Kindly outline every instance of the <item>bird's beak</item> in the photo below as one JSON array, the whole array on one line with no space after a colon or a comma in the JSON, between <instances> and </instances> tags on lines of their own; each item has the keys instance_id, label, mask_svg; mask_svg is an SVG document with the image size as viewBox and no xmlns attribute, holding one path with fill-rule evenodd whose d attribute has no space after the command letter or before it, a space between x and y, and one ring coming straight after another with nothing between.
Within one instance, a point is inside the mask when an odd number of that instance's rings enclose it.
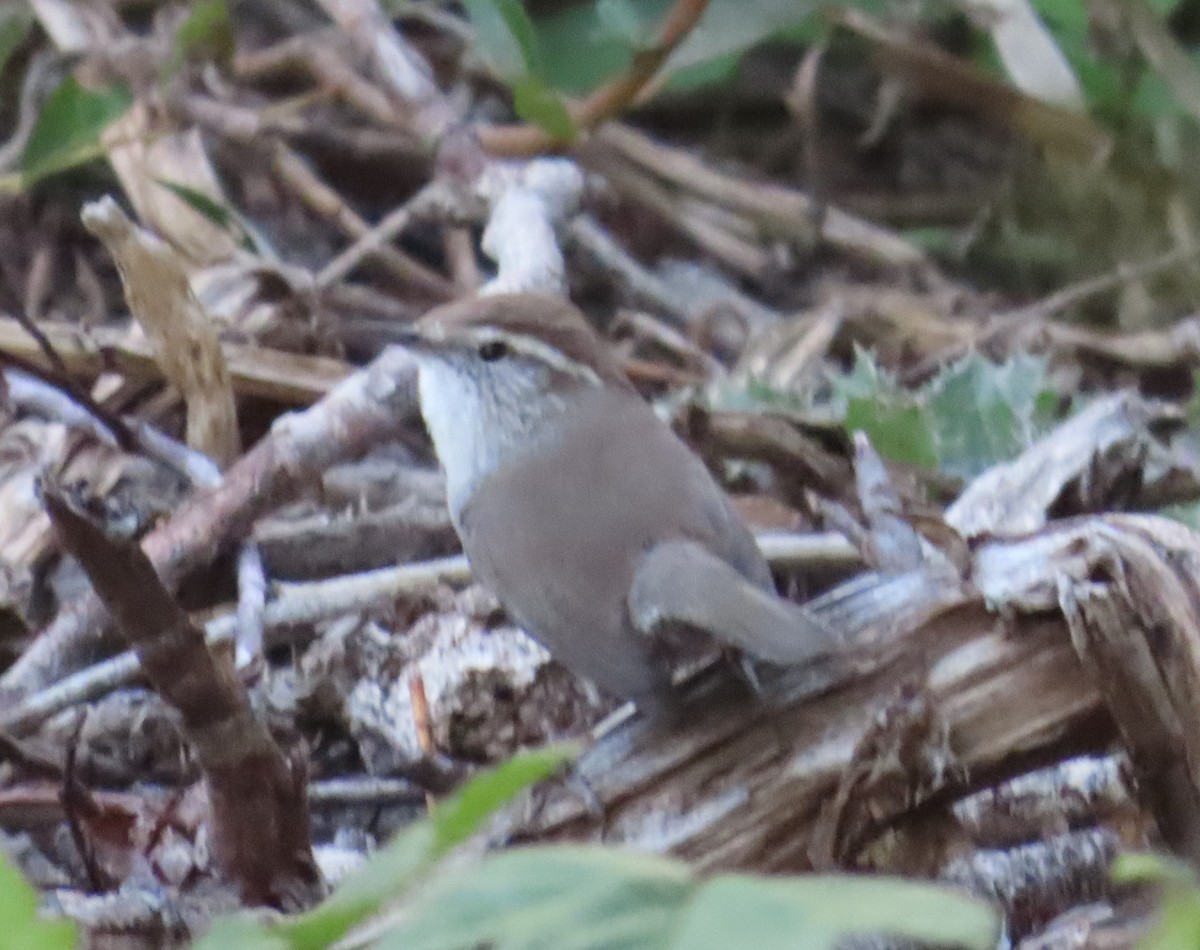
<instances>
[{"instance_id":1,"label":"bird's beak","mask_svg":"<svg viewBox=\"0 0 1200 950\"><path fill-rule=\"evenodd\" d=\"M437 328L416 328L411 326L395 332L393 339L396 344L416 354L426 353L432 354L446 351L447 343L444 333Z\"/></svg>"},{"instance_id":2,"label":"bird's beak","mask_svg":"<svg viewBox=\"0 0 1200 950\"><path fill-rule=\"evenodd\" d=\"M430 349L430 344L425 335L415 329L408 328L401 330L395 331L393 335L393 342L406 349L416 351L424 351Z\"/></svg>"}]
</instances>

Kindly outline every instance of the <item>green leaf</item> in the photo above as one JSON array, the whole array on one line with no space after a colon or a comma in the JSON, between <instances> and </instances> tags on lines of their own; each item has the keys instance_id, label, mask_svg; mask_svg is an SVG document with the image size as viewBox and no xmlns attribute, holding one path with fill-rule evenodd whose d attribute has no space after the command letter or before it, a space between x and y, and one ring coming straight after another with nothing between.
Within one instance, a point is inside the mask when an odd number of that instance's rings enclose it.
<instances>
[{"instance_id":1,"label":"green leaf","mask_svg":"<svg viewBox=\"0 0 1200 950\"><path fill-rule=\"evenodd\" d=\"M1150 117L1163 117L1180 115L1180 109L1174 96L1163 78L1156 73L1144 72L1135 87L1131 105L1138 114Z\"/></svg>"},{"instance_id":2,"label":"green leaf","mask_svg":"<svg viewBox=\"0 0 1200 950\"><path fill-rule=\"evenodd\" d=\"M567 141L573 139L578 131L560 96L548 88L543 81L532 74L515 81L512 86L514 108L519 117L539 126L557 139Z\"/></svg>"},{"instance_id":3,"label":"green leaf","mask_svg":"<svg viewBox=\"0 0 1200 950\"><path fill-rule=\"evenodd\" d=\"M736 75L741 61L741 54L735 53L720 57L716 57L706 62L682 68L670 75L664 87L673 92L679 93L722 84Z\"/></svg>"},{"instance_id":4,"label":"green leaf","mask_svg":"<svg viewBox=\"0 0 1200 950\"><path fill-rule=\"evenodd\" d=\"M646 17L646 4L636 4L628 0L597 0L595 7L596 18L602 34L619 40L633 49L641 49L654 44L656 21Z\"/></svg>"},{"instance_id":5,"label":"green leaf","mask_svg":"<svg viewBox=\"0 0 1200 950\"><path fill-rule=\"evenodd\" d=\"M330 898L310 912L281 922L274 930L298 950L316 950L341 937L350 927L376 910L384 902L400 898L408 887L451 849L477 832L484 821L523 789L547 777L576 755L576 747L563 745L526 752L474 778L435 810L432 817L405 830L342 883Z\"/></svg>"},{"instance_id":6,"label":"green leaf","mask_svg":"<svg viewBox=\"0 0 1200 950\"><path fill-rule=\"evenodd\" d=\"M184 184L156 177L155 182L173 193L198 213L215 225L229 232L238 242L242 248L253 253L262 253L265 249L265 244L262 239L237 212L212 198L208 194Z\"/></svg>"},{"instance_id":7,"label":"green leaf","mask_svg":"<svg viewBox=\"0 0 1200 950\"><path fill-rule=\"evenodd\" d=\"M225 65L231 60L235 49L235 39L227 0L195 0L188 15L176 32L171 58L167 68L168 74L176 72L186 61L210 61Z\"/></svg>"},{"instance_id":8,"label":"green leaf","mask_svg":"<svg viewBox=\"0 0 1200 950\"><path fill-rule=\"evenodd\" d=\"M231 230L236 223L232 212L222 204L203 192L185 185L165 179L155 178L156 183L169 190L212 223L226 230Z\"/></svg>"},{"instance_id":9,"label":"green leaf","mask_svg":"<svg viewBox=\"0 0 1200 950\"><path fill-rule=\"evenodd\" d=\"M816 925L805 902L788 899L766 885L765 881L736 876L721 876L712 880L695 893L686 910L669 946L678 950L720 950L735 946L752 946L758 950L833 950L839 940L838 933Z\"/></svg>"},{"instance_id":10,"label":"green leaf","mask_svg":"<svg viewBox=\"0 0 1200 950\"><path fill-rule=\"evenodd\" d=\"M751 946L759 950L830 950L852 934L878 933L918 942L986 949L994 947L999 935L999 921L994 911L984 902L950 890L897 878L835 875L772 879L727 874L713 879L697 890L671 945L679 950L717 950L732 946Z\"/></svg>"},{"instance_id":11,"label":"green leaf","mask_svg":"<svg viewBox=\"0 0 1200 950\"><path fill-rule=\"evenodd\" d=\"M1032 5L1037 14L1052 32L1058 45L1079 81L1089 106L1106 111L1121 110L1124 106L1127 77L1123 65L1113 55L1103 56L1097 54L1092 36L1092 29L1086 3L1057 0L1033 0Z\"/></svg>"},{"instance_id":12,"label":"green leaf","mask_svg":"<svg viewBox=\"0 0 1200 950\"><path fill-rule=\"evenodd\" d=\"M864 431L879 454L898 462L928 468L936 468L937 456L932 433L925 412L918 406L887 406L870 399L855 398L848 402L844 424L847 432Z\"/></svg>"},{"instance_id":13,"label":"green leaf","mask_svg":"<svg viewBox=\"0 0 1200 950\"><path fill-rule=\"evenodd\" d=\"M541 75L541 55L537 33L520 0L464 0L464 6L473 28L476 49L494 72L502 78L508 80L528 75Z\"/></svg>"},{"instance_id":14,"label":"green leaf","mask_svg":"<svg viewBox=\"0 0 1200 950\"><path fill-rule=\"evenodd\" d=\"M832 381L831 407L848 432L864 431L880 454L895 461L937 469L964 478L973 477L995 463L1013 458L1052 428L1057 421L1058 397L1048 380L1044 359L1020 354L1004 364L994 364L974 352L945 368L922 389L911 391L899 386L891 375L880 369L868 353L858 350L852 372Z\"/></svg>"},{"instance_id":15,"label":"green leaf","mask_svg":"<svg viewBox=\"0 0 1200 950\"><path fill-rule=\"evenodd\" d=\"M298 950L319 950L338 940L353 926L373 913L387 900L401 896L414 879L436 859L435 836L428 822L421 822L405 830L348 877L328 899L311 911L283 921L269 931L285 939L285 945Z\"/></svg>"},{"instance_id":16,"label":"green leaf","mask_svg":"<svg viewBox=\"0 0 1200 950\"><path fill-rule=\"evenodd\" d=\"M667 68L670 73L732 54L740 54L778 33L806 21L824 5L811 0L759 0L750 4L736 0L713 0L703 18L673 54Z\"/></svg>"},{"instance_id":17,"label":"green leaf","mask_svg":"<svg viewBox=\"0 0 1200 950\"><path fill-rule=\"evenodd\" d=\"M39 917L37 907L37 895L33 888L9 862L4 855L0 853L0 921L4 922L0 930L0 950L69 950L77 945L78 937L74 923L66 920L50 920Z\"/></svg>"},{"instance_id":18,"label":"green leaf","mask_svg":"<svg viewBox=\"0 0 1200 950\"><path fill-rule=\"evenodd\" d=\"M1200 879L1192 868L1177 859L1153 854L1128 854L1119 856L1112 869L1112 878L1119 883L1157 883L1163 889L1157 920L1151 930L1138 944L1139 950L1175 950L1179 948L1200 946Z\"/></svg>"},{"instance_id":19,"label":"green leaf","mask_svg":"<svg viewBox=\"0 0 1200 950\"><path fill-rule=\"evenodd\" d=\"M1121 70L1117 69L1111 61L1094 56L1088 48L1082 47L1078 49L1067 47L1063 49L1067 55L1084 91L1086 101L1102 115L1109 113L1118 112L1126 106L1126 91Z\"/></svg>"},{"instance_id":20,"label":"green leaf","mask_svg":"<svg viewBox=\"0 0 1200 950\"><path fill-rule=\"evenodd\" d=\"M630 950L723 950L730 947L753 947L759 950L830 950L849 934L882 933L985 950L994 946L1000 925L996 914L981 901L938 887L882 877L819 876L778 879L727 874L707 882L697 878L685 863L664 858L598 847L545 845L486 855L479 863L433 881L379 944L380 950L437 950L484 945L500 950L623 948Z\"/></svg>"},{"instance_id":21,"label":"green leaf","mask_svg":"<svg viewBox=\"0 0 1200 950\"><path fill-rule=\"evenodd\" d=\"M863 431L880 454L893 460L931 468L937 464L936 445L927 413L914 395L899 387L894 378L879 367L868 352L858 349L852 372L833 381L833 400L836 412L840 404L843 425L847 432Z\"/></svg>"},{"instance_id":22,"label":"green leaf","mask_svg":"<svg viewBox=\"0 0 1200 950\"><path fill-rule=\"evenodd\" d=\"M973 477L992 465L1015 457L1049 429L1054 421L1046 409L1056 401L1047 379L1044 359L1020 354L1004 364L996 365L973 352L965 358L944 368L927 388L939 467L948 473L966 478Z\"/></svg>"},{"instance_id":23,"label":"green leaf","mask_svg":"<svg viewBox=\"0 0 1200 950\"><path fill-rule=\"evenodd\" d=\"M288 950L292 946L286 938L270 933L263 925L247 917L226 917L215 920L202 938L190 945L191 950Z\"/></svg>"},{"instance_id":24,"label":"green leaf","mask_svg":"<svg viewBox=\"0 0 1200 950\"><path fill-rule=\"evenodd\" d=\"M578 747L568 742L524 752L476 777L452 797L436 807L433 816L438 848L443 852L463 842L477 831L483 821L514 798L522 790L549 777L578 755Z\"/></svg>"},{"instance_id":25,"label":"green leaf","mask_svg":"<svg viewBox=\"0 0 1200 950\"><path fill-rule=\"evenodd\" d=\"M1180 900L1166 901L1160 911L1160 917L1151 930L1138 944L1138 950L1178 950L1200 946L1200 895L1192 894L1190 900Z\"/></svg>"},{"instance_id":26,"label":"green leaf","mask_svg":"<svg viewBox=\"0 0 1200 950\"><path fill-rule=\"evenodd\" d=\"M598 947L665 947L677 914L692 886L686 865L666 859L601 847L525 847L485 856L480 863L433 882L401 924L380 941L379 950L429 950L486 944L498 950L541 947L559 950L587 950Z\"/></svg>"},{"instance_id":27,"label":"green leaf","mask_svg":"<svg viewBox=\"0 0 1200 950\"><path fill-rule=\"evenodd\" d=\"M519 117L542 128L555 138L566 141L575 138L577 129L561 97L548 86L542 77L542 60L539 36L519 0L466 0L465 6L474 29L477 48L491 69L510 86L515 111Z\"/></svg>"},{"instance_id":28,"label":"green leaf","mask_svg":"<svg viewBox=\"0 0 1200 950\"><path fill-rule=\"evenodd\" d=\"M0 74L4 71L9 59L26 37L34 21L32 10L23 2L0 11Z\"/></svg>"},{"instance_id":29,"label":"green leaf","mask_svg":"<svg viewBox=\"0 0 1200 950\"><path fill-rule=\"evenodd\" d=\"M544 65L542 74L552 88L574 94L583 94L627 69L633 54L657 41L661 22L671 6L671 0L597 0L592 4L574 4L555 14L537 20L536 29ZM824 5L814 0L711 0L703 18L674 53L663 71L666 76L722 60L726 62L709 76L729 75L728 58L739 58L746 50L765 40L785 34L810 21ZM857 6L871 8L881 6L876 0L854 0ZM693 80L704 76L704 72L693 73Z\"/></svg>"},{"instance_id":30,"label":"green leaf","mask_svg":"<svg viewBox=\"0 0 1200 950\"><path fill-rule=\"evenodd\" d=\"M0 912L5 920L28 920L36 917L37 907L37 896L33 889L10 863L4 855L0 854Z\"/></svg>"},{"instance_id":31,"label":"green leaf","mask_svg":"<svg viewBox=\"0 0 1200 950\"><path fill-rule=\"evenodd\" d=\"M1123 10L1131 39L1149 67L1162 79L1179 107L1194 119L1200 118L1200 68L1164 20L1152 7L1141 2L1125 4Z\"/></svg>"},{"instance_id":32,"label":"green leaf","mask_svg":"<svg viewBox=\"0 0 1200 950\"><path fill-rule=\"evenodd\" d=\"M1115 882L1124 884L1137 883L1168 883L1181 886L1200 887L1200 881L1194 869L1184 862L1169 856L1143 852L1120 854L1113 865L1110 873Z\"/></svg>"},{"instance_id":33,"label":"green leaf","mask_svg":"<svg viewBox=\"0 0 1200 950\"><path fill-rule=\"evenodd\" d=\"M105 129L124 114L132 104L131 96L125 86L115 86L93 91L85 90L71 75L63 80L44 105L32 132L21 161L22 183L27 187L39 180L87 162L104 154L99 139Z\"/></svg>"},{"instance_id":34,"label":"green leaf","mask_svg":"<svg viewBox=\"0 0 1200 950\"><path fill-rule=\"evenodd\" d=\"M1060 0L1032 0L1031 5L1037 14L1054 32L1060 42L1065 38L1075 41L1087 41L1091 27L1086 2L1064 2Z\"/></svg>"},{"instance_id":35,"label":"green leaf","mask_svg":"<svg viewBox=\"0 0 1200 950\"><path fill-rule=\"evenodd\" d=\"M581 4L566 7L561 12L538 20L537 25L542 65L541 74L552 88L566 93L578 95L585 94L628 67L632 54L629 41L612 32L599 18L594 5ZM646 9L658 12L658 0L646 0Z\"/></svg>"}]
</instances>

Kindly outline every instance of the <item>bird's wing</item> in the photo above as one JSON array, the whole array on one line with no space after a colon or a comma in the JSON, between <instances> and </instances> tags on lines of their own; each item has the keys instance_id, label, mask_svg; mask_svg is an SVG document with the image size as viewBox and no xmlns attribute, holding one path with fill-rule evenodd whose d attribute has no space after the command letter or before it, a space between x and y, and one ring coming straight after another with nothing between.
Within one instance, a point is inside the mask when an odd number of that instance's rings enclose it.
<instances>
[{"instance_id":1,"label":"bird's wing","mask_svg":"<svg viewBox=\"0 0 1200 950\"><path fill-rule=\"evenodd\" d=\"M781 665L803 664L839 652L840 640L817 616L748 582L737 570L698 543L687 541L671 541L656 545L640 559L627 601L631 622L640 633L653 636L681 626L703 631L725 645L736 647L757 658Z\"/></svg>"}]
</instances>

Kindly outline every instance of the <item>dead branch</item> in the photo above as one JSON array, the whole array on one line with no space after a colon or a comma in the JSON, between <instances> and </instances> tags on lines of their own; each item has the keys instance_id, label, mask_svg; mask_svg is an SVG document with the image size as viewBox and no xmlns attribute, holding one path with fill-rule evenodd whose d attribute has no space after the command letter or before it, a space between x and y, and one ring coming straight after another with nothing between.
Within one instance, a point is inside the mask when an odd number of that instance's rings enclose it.
<instances>
[{"instance_id":1,"label":"dead branch","mask_svg":"<svg viewBox=\"0 0 1200 950\"><path fill-rule=\"evenodd\" d=\"M187 736L205 775L212 812L214 854L223 871L237 884L246 902L298 908L311 904L320 895L320 883L311 849L303 767L298 761L287 761L254 713L230 666L210 653L201 630L194 625L159 581L152 563L135 543L114 536L98 524L54 482L43 484L43 497L61 542L81 562L101 599L139 655L140 663L160 694L180 712Z\"/></svg>"}]
</instances>

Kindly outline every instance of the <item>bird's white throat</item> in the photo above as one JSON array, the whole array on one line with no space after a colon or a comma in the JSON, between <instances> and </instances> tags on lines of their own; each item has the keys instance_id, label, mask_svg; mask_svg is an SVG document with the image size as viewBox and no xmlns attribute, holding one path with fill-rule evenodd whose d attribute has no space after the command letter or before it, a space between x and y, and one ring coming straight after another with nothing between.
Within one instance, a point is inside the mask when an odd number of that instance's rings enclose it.
<instances>
[{"instance_id":1,"label":"bird's white throat","mask_svg":"<svg viewBox=\"0 0 1200 950\"><path fill-rule=\"evenodd\" d=\"M422 414L445 474L448 508L457 526L463 509L482 481L500 465L514 461L554 436L553 417L560 416L566 404L563 399L542 389L535 375L512 369L482 371L478 363L467 367L437 357L419 358L419 391Z\"/></svg>"}]
</instances>

